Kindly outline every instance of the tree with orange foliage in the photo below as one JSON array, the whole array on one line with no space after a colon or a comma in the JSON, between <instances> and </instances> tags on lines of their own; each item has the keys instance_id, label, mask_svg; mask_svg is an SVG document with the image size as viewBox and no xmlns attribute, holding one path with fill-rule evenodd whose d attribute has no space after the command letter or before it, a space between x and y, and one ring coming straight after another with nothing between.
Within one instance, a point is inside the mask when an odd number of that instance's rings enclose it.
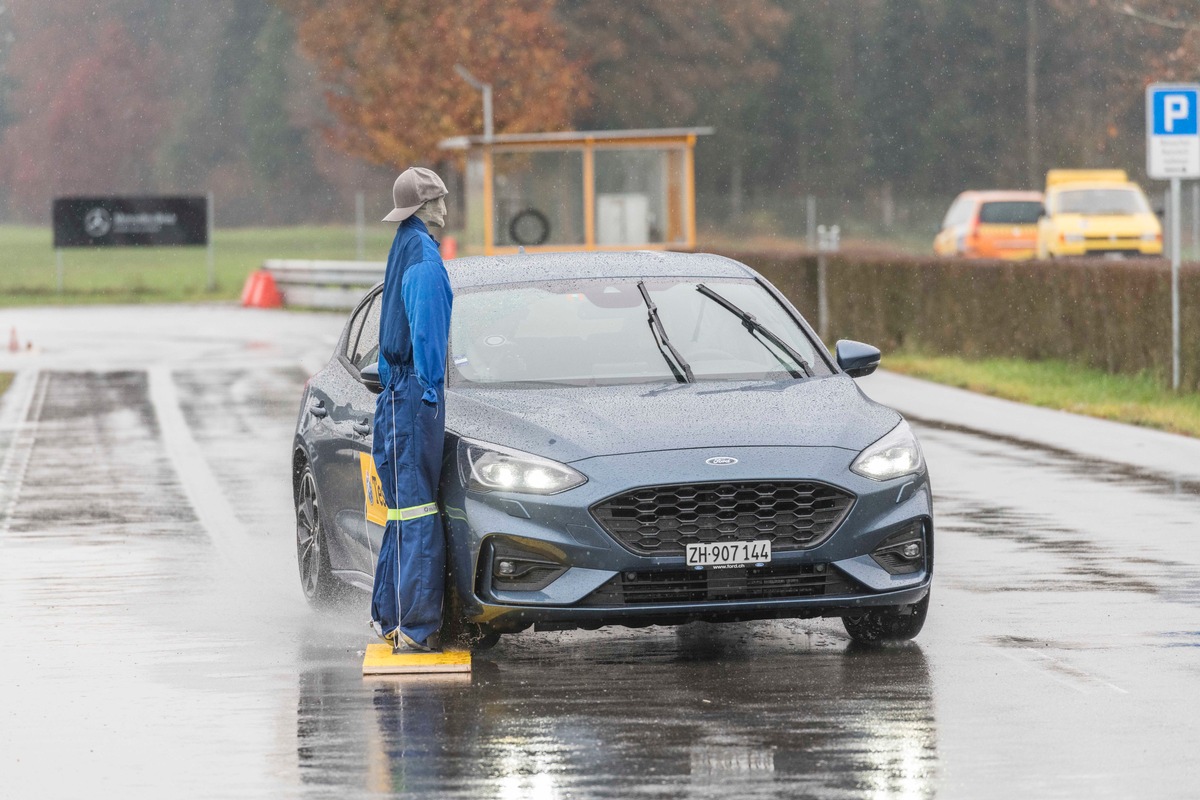
<instances>
[{"instance_id":1,"label":"tree with orange foliage","mask_svg":"<svg viewBox=\"0 0 1200 800\"><path fill-rule=\"evenodd\" d=\"M455 73L454 64L461 64L482 81L494 84L496 132L551 130L569 125L575 108L587 101L587 82L578 67L565 56L565 33L554 16L555 0L461 0L455 3L423 3L412 0L276 0L296 17L300 45L318 66L334 121L325 130L333 143L347 153L378 163L399 167L436 158L438 141L448 136L483 131L480 95Z\"/></svg>"},{"instance_id":2,"label":"tree with orange foliage","mask_svg":"<svg viewBox=\"0 0 1200 800\"><path fill-rule=\"evenodd\" d=\"M142 192L153 187L154 155L166 123L160 52L156 46L141 47L117 18L104 19L80 32L79 26L65 19L51 19L47 25L17 40L13 58L17 88L13 93L14 122L6 129L0 147L0 180L8 191L13 210L33 219L46 213L52 197L64 194Z\"/></svg>"}]
</instances>

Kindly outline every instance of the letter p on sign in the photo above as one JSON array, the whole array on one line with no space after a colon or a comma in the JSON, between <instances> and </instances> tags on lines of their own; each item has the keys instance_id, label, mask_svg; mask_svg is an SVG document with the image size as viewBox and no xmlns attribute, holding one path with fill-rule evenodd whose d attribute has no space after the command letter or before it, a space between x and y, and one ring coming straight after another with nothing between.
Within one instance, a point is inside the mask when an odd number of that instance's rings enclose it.
<instances>
[{"instance_id":1,"label":"letter p on sign","mask_svg":"<svg viewBox=\"0 0 1200 800\"><path fill-rule=\"evenodd\" d=\"M1169 94L1164 96L1164 109L1163 116L1165 133L1175 133L1176 123L1187 120L1190 115L1189 109L1190 105L1188 96L1183 94Z\"/></svg>"}]
</instances>

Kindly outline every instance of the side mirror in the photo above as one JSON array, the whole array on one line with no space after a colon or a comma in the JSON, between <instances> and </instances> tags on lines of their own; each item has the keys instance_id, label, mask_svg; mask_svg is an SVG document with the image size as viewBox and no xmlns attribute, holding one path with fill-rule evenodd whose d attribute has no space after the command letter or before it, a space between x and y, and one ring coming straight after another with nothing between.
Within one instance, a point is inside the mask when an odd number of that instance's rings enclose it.
<instances>
[{"instance_id":1,"label":"side mirror","mask_svg":"<svg viewBox=\"0 0 1200 800\"><path fill-rule=\"evenodd\" d=\"M879 349L867 344L851 340L838 340L835 346L836 359L840 368L850 376L856 378L869 375L874 372L881 362L881 353Z\"/></svg>"},{"instance_id":2,"label":"side mirror","mask_svg":"<svg viewBox=\"0 0 1200 800\"><path fill-rule=\"evenodd\" d=\"M364 367L360 371L360 380L371 393L380 394L383 389L380 379L378 364L377 362L373 362Z\"/></svg>"}]
</instances>

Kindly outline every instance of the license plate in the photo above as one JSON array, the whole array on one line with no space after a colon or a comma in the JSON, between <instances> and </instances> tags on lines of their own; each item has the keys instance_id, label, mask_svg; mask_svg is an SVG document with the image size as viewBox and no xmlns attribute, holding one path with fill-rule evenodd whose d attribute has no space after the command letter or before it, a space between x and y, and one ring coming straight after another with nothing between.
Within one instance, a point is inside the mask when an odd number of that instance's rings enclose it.
<instances>
[{"instance_id":1,"label":"license plate","mask_svg":"<svg viewBox=\"0 0 1200 800\"><path fill-rule=\"evenodd\" d=\"M705 567L730 566L764 563L771 562L771 543L768 539L748 542L727 542L692 544L686 544L686 566Z\"/></svg>"}]
</instances>

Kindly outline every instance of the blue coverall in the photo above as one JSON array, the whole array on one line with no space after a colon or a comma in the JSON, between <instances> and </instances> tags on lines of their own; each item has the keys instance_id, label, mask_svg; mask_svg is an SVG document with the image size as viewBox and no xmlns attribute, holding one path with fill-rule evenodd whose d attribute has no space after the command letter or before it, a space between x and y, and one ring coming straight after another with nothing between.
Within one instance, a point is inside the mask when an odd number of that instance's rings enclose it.
<instances>
[{"instance_id":1,"label":"blue coverall","mask_svg":"<svg viewBox=\"0 0 1200 800\"><path fill-rule=\"evenodd\" d=\"M378 396L374 428L373 455L389 511L374 578L371 619L382 636L392 634L397 627L416 642L423 643L441 624L445 557L444 534L440 514L436 504L442 460L445 417L444 402L444 379L452 301L449 279L436 243L422 220L412 216L400 223L388 258L381 301L379 368L383 392Z\"/></svg>"}]
</instances>

